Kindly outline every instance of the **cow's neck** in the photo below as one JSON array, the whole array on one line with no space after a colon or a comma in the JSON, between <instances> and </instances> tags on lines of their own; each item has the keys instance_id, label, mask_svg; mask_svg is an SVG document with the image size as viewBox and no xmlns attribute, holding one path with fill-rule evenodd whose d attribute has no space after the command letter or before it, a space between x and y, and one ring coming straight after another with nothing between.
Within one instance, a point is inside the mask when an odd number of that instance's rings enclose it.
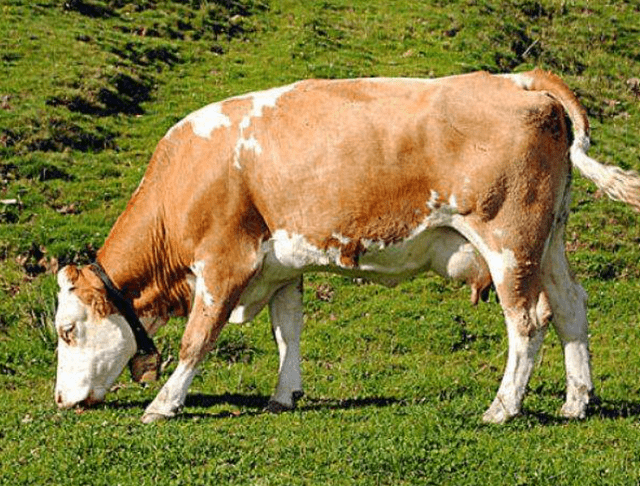
<instances>
[{"instance_id":1,"label":"cow's neck","mask_svg":"<svg viewBox=\"0 0 640 486\"><path fill-rule=\"evenodd\" d=\"M186 277L186 273L177 252L168 237L161 211L153 201L145 202L144 198L136 194L129 203L124 213L120 216L97 255L97 259L117 287L133 302L136 312L142 317L166 317L170 315L183 315L187 313L190 303L190 290Z\"/></svg>"}]
</instances>

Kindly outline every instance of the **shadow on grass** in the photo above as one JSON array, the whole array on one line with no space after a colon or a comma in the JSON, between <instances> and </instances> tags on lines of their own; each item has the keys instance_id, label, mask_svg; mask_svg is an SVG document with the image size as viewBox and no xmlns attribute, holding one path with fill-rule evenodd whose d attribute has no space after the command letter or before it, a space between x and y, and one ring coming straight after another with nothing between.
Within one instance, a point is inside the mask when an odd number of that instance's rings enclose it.
<instances>
[{"instance_id":1,"label":"shadow on grass","mask_svg":"<svg viewBox=\"0 0 640 486\"><path fill-rule=\"evenodd\" d=\"M636 419L640 419L640 402L636 402L624 400L603 400L599 399L596 403L588 405L586 420L599 419L607 419L611 420L632 418ZM522 417L528 417L534 419L541 425L547 425L552 426L570 423L576 420L563 417L558 413L557 415L529 410L525 410Z\"/></svg>"},{"instance_id":2,"label":"shadow on grass","mask_svg":"<svg viewBox=\"0 0 640 486\"><path fill-rule=\"evenodd\" d=\"M594 406L589 415L606 419L611 419L640 418L640 402L636 402L624 400L603 400L598 405Z\"/></svg>"},{"instance_id":3,"label":"shadow on grass","mask_svg":"<svg viewBox=\"0 0 640 486\"><path fill-rule=\"evenodd\" d=\"M228 393L220 395L194 394L188 394L185 403L185 407L211 408L220 405L231 405L246 408L250 408L262 410L267 406L270 397L263 395L255 395L233 394Z\"/></svg>"},{"instance_id":4,"label":"shadow on grass","mask_svg":"<svg viewBox=\"0 0 640 486\"><path fill-rule=\"evenodd\" d=\"M176 418L181 419L192 419L196 418L211 419L244 416L254 416L271 413L267 408L270 397L265 395L226 394L221 395L191 394L187 396L184 408ZM408 405L408 401L395 398L377 397L366 397L364 398L345 399L307 398L301 401L296 408L297 411L348 410L375 407L401 406ZM100 404L96 407L126 410L137 409L144 409L149 405L150 400L131 400L127 401L115 401ZM238 408L234 410L228 410L215 413L209 413L205 411L195 411L192 409L208 409L225 405Z\"/></svg>"},{"instance_id":5,"label":"shadow on grass","mask_svg":"<svg viewBox=\"0 0 640 486\"><path fill-rule=\"evenodd\" d=\"M298 410L305 411L334 410L346 410L373 407L381 408L396 405L404 406L410 403L406 400L396 398L376 397L362 397L364 398L342 399L315 399L311 398L307 399L303 405L298 407Z\"/></svg>"},{"instance_id":6,"label":"shadow on grass","mask_svg":"<svg viewBox=\"0 0 640 486\"><path fill-rule=\"evenodd\" d=\"M402 399L379 397L370 397L350 399L319 399L310 397L303 400L304 403L297 405L296 410L301 411L355 409L369 407L386 407L392 405L407 403ZM267 407L270 397L263 395L226 394L220 395L192 394L187 397L185 407L199 407L208 408L219 405L226 404L241 407L258 409L262 411Z\"/></svg>"},{"instance_id":7,"label":"shadow on grass","mask_svg":"<svg viewBox=\"0 0 640 486\"><path fill-rule=\"evenodd\" d=\"M262 395L253 395L231 394L216 395L194 394L188 396L181 416L185 418L222 418L232 416L252 416L270 413L267 409L270 397ZM406 401L394 398L376 397L365 397L367 398L343 399L320 399L308 398L299 403L295 410L303 412L329 410L347 410L374 407L383 407L406 404ZM227 411L216 414L211 414L199 412L189 412L190 407L203 408L210 408L221 405L229 405L242 408L242 411L233 412Z\"/></svg>"},{"instance_id":8,"label":"shadow on grass","mask_svg":"<svg viewBox=\"0 0 640 486\"><path fill-rule=\"evenodd\" d=\"M221 395L191 394L187 396L185 407L177 418L191 419L196 418L211 419L244 416L254 416L271 413L267 409L270 397L266 395L253 395L225 393ZM371 397L340 399L306 397L299 402L295 410L302 412L336 410L350 410L374 407L380 408L394 406L408 406L412 404L411 400L386 397ZM588 408L587 419L607 419L611 420L633 418L640 419L640 402L621 400L600 400ZM529 418L537 422L541 425L552 426L565 425L573 421L558 414L551 414L528 409L524 409L521 419ZM123 409L146 408L151 400L135 400L133 401L117 401L106 403L99 406L115 409ZM208 413L204 411L191 411L195 408L208 409L225 405L235 407L241 410L227 410L216 413Z\"/></svg>"}]
</instances>

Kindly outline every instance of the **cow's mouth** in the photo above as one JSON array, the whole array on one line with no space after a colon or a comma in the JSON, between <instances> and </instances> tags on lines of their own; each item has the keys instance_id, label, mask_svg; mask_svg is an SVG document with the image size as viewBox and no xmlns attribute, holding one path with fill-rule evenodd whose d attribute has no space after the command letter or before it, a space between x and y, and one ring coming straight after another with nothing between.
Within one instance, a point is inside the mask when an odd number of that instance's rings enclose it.
<instances>
[{"instance_id":1,"label":"cow's mouth","mask_svg":"<svg viewBox=\"0 0 640 486\"><path fill-rule=\"evenodd\" d=\"M57 392L55 398L56 405L61 409L67 410L72 408L76 408L78 410L82 410L93 407L103 401L102 399L99 399L94 396L93 392L90 393L88 397L80 401L76 402L65 402L62 396L62 392Z\"/></svg>"}]
</instances>

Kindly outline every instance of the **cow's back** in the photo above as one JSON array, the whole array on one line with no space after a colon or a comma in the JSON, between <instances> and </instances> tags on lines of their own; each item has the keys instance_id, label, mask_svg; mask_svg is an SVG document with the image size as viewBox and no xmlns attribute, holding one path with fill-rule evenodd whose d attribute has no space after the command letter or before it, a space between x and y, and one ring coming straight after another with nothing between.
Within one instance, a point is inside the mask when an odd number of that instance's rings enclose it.
<instances>
[{"instance_id":1,"label":"cow's back","mask_svg":"<svg viewBox=\"0 0 640 486\"><path fill-rule=\"evenodd\" d=\"M558 151L565 151L568 143L560 104L546 95L520 90L509 81L481 73L432 81L402 80L312 81L300 84L281 99L277 106L252 122L253 135L260 145L260 154L248 153L240 168L256 205L270 228L303 234L317 245L326 245L337 234L353 239L366 238L392 242L407 236L440 206L450 205L460 214L476 213L483 219L494 217L502 206L506 179L517 180L521 171L547 171L542 167L531 167L530 148L542 143L548 150L550 130L557 143L548 159L557 160Z\"/></svg>"}]
</instances>

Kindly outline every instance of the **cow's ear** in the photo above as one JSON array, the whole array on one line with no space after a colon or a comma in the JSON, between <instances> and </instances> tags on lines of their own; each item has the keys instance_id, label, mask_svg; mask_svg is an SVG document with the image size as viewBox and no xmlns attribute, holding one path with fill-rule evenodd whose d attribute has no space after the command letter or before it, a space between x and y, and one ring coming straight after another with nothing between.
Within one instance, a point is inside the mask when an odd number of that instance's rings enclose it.
<instances>
[{"instance_id":1,"label":"cow's ear","mask_svg":"<svg viewBox=\"0 0 640 486\"><path fill-rule=\"evenodd\" d=\"M79 279L76 293L81 300L89 305L94 315L100 318L104 318L111 314L117 312L115 308L109 299L103 282L90 267L85 267L78 271Z\"/></svg>"},{"instance_id":2,"label":"cow's ear","mask_svg":"<svg viewBox=\"0 0 640 486\"><path fill-rule=\"evenodd\" d=\"M57 277L58 284L61 290L69 290L76 285L75 284L79 277L80 273L78 269L75 265L71 264L64 267L58 272Z\"/></svg>"},{"instance_id":3,"label":"cow's ear","mask_svg":"<svg viewBox=\"0 0 640 486\"><path fill-rule=\"evenodd\" d=\"M115 313L116 311L113 305L107 300L106 296L101 293L94 292L92 296L91 303L91 307L94 314L95 315L100 318L104 318L111 314Z\"/></svg>"}]
</instances>

